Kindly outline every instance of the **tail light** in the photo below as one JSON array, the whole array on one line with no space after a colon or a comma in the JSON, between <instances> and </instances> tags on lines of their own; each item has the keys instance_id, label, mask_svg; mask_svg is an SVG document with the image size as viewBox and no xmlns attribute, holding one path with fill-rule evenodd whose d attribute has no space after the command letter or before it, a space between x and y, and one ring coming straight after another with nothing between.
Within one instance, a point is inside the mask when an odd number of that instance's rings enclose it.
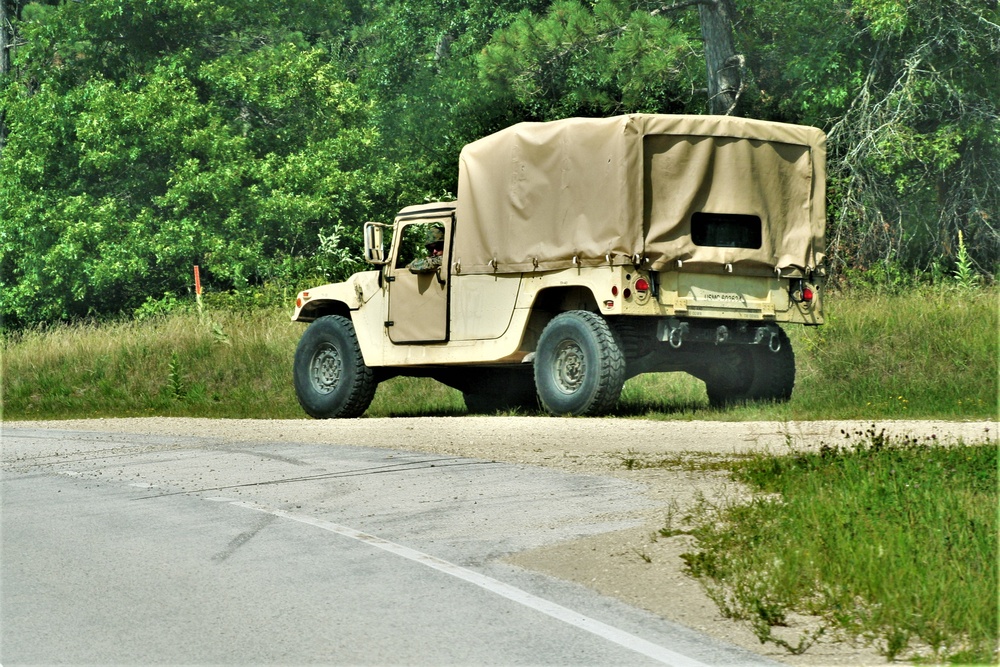
<instances>
[{"instance_id":1,"label":"tail light","mask_svg":"<svg viewBox=\"0 0 1000 667\"><path fill-rule=\"evenodd\" d=\"M789 291L791 299L796 303L811 303L814 299L816 295L813 287L806 284L804 280L800 279L794 279L789 286Z\"/></svg>"}]
</instances>

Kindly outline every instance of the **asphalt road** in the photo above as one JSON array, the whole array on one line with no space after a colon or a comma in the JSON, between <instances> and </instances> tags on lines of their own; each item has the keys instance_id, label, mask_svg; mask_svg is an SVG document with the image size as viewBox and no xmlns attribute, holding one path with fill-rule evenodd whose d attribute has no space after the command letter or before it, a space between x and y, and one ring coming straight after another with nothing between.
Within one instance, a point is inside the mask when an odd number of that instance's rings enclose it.
<instances>
[{"instance_id":1,"label":"asphalt road","mask_svg":"<svg viewBox=\"0 0 1000 667\"><path fill-rule=\"evenodd\" d=\"M3 427L0 485L0 662L4 664L424 664L723 665L771 664L761 658L572 584L503 564L504 555L566 539L627 527L648 501L639 487L621 479L476 459L357 446L64 431Z\"/></svg>"}]
</instances>

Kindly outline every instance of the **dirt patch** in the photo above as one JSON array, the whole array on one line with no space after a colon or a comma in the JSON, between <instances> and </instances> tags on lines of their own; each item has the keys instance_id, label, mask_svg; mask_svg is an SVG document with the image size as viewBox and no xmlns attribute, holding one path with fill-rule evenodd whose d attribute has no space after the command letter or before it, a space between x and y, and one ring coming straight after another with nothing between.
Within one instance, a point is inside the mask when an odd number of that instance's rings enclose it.
<instances>
[{"instance_id":1,"label":"dirt patch","mask_svg":"<svg viewBox=\"0 0 1000 667\"><path fill-rule=\"evenodd\" d=\"M692 548L690 536L661 537L657 532L671 521L674 526L694 503L742 496L746 492L705 462L750 451L786 452L790 446L801 450L844 441L842 433L869 429L871 422L659 422L619 419L564 419L529 417L456 417L340 420L327 422L306 420L221 420L160 418L6 423L9 427L81 430L131 434L213 437L236 443L259 442L306 442L394 448L540 466L618 477L644 485L653 507L639 518L641 527L584 538L513 555L508 562L588 586L678 623L780 661L796 665L844 665L885 664L885 659L872 649L855 646L842 638L826 637L799 657L776 647L761 644L746 626L722 617L699 583L684 574L680 555ZM924 438L933 435L940 441L968 440L997 434L996 422L878 422L889 433ZM810 630L815 619L794 618L785 637L795 644L797 635ZM671 467L626 469L626 462L671 459Z\"/></svg>"}]
</instances>

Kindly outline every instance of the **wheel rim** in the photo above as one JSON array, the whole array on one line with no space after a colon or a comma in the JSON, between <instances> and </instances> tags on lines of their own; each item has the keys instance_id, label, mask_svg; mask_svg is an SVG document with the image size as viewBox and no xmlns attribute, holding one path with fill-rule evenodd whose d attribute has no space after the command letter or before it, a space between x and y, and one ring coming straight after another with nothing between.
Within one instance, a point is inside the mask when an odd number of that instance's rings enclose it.
<instances>
[{"instance_id":1,"label":"wheel rim","mask_svg":"<svg viewBox=\"0 0 1000 667\"><path fill-rule=\"evenodd\" d=\"M572 394L579 390L586 376L586 360L582 349L574 340L566 340L559 344L555 351L554 366L554 378L556 387L564 394Z\"/></svg>"},{"instance_id":2,"label":"wheel rim","mask_svg":"<svg viewBox=\"0 0 1000 667\"><path fill-rule=\"evenodd\" d=\"M332 345L326 344L319 348L313 357L310 366L310 378L313 389L322 394L328 394L332 392L338 387L343 371L343 363L339 351Z\"/></svg>"}]
</instances>

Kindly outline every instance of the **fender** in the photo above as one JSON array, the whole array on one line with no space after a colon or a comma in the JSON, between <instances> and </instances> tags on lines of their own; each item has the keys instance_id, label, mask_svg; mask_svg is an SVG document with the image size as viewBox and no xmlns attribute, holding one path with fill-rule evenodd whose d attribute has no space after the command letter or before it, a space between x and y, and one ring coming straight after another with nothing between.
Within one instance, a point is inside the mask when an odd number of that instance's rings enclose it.
<instances>
[{"instance_id":1,"label":"fender","mask_svg":"<svg viewBox=\"0 0 1000 667\"><path fill-rule=\"evenodd\" d=\"M296 299L296 305L291 321L310 322L326 314L337 313L347 315L352 311L360 309L381 291L379 283L380 271L368 271L355 274L344 282L327 284L299 293Z\"/></svg>"}]
</instances>

